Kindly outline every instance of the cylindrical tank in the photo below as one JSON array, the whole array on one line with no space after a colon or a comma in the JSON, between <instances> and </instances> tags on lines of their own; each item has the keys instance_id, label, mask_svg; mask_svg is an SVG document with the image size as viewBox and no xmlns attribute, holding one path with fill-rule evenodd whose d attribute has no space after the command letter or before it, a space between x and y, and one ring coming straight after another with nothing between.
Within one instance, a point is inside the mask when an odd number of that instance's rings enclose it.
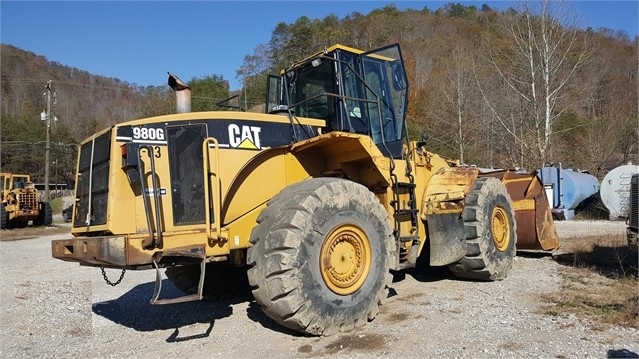
<instances>
[{"instance_id":1,"label":"cylindrical tank","mask_svg":"<svg viewBox=\"0 0 639 359\"><path fill-rule=\"evenodd\" d=\"M573 210L584 200L599 191L599 183L596 177L587 173L562 168L560 166L544 167L538 170L538 175L545 187L552 186L552 197L548 194L549 201L552 208L564 210Z\"/></svg>"},{"instance_id":2,"label":"cylindrical tank","mask_svg":"<svg viewBox=\"0 0 639 359\"><path fill-rule=\"evenodd\" d=\"M630 187L632 175L639 172L639 165L626 164L615 168L606 174L601 184L601 188L600 193L602 201L610 213L610 219L627 218L629 214Z\"/></svg>"}]
</instances>

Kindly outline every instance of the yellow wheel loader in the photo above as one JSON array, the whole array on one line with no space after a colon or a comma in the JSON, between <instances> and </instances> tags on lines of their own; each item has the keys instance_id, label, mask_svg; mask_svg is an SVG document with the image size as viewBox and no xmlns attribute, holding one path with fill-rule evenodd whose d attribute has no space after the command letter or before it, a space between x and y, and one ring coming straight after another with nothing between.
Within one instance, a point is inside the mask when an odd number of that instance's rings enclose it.
<instances>
[{"instance_id":1,"label":"yellow wheel loader","mask_svg":"<svg viewBox=\"0 0 639 359\"><path fill-rule=\"evenodd\" d=\"M117 124L84 140L79 150L71 232L74 238L52 241L52 256L90 266L128 270L156 269L156 286L150 302L162 304L232 295L248 280L255 300L269 317L286 327L314 335L329 335L364 325L374 319L391 286L392 272L414 267L420 255L434 266L448 266L460 278L497 281L507 276L518 248L551 250L559 245L543 188L535 175L507 171L482 171L428 152L423 142L408 141L406 122L408 86L399 44L365 52L338 44L311 56L268 78L266 114L236 111L190 112L190 88L170 73L168 83L176 92L178 113ZM178 298L161 298L162 272L186 295Z\"/></svg>"},{"instance_id":2,"label":"yellow wheel loader","mask_svg":"<svg viewBox=\"0 0 639 359\"><path fill-rule=\"evenodd\" d=\"M51 225L53 222L52 209L49 203L42 200L40 194L31 180L30 175L9 173L0 173L0 184L2 188L0 192L0 229L23 228L27 226L31 220L34 226Z\"/></svg>"}]
</instances>

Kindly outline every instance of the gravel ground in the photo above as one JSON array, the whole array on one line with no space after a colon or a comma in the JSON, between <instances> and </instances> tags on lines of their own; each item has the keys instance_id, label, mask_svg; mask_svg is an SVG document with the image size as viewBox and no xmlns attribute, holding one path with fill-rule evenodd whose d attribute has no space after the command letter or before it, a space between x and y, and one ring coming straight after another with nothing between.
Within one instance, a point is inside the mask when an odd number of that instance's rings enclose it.
<instances>
[{"instance_id":1,"label":"gravel ground","mask_svg":"<svg viewBox=\"0 0 639 359\"><path fill-rule=\"evenodd\" d=\"M592 330L590 321L571 316L557 317L541 314L541 294L558 290L561 280L559 266L549 254L521 253L515 260L511 274L503 281L486 283L457 280L445 269L414 270L396 278L389 298L374 321L349 333L320 338L304 336L281 327L266 317L250 297L234 301L216 302L197 302L160 306L149 305L155 275L153 271L127 272L121 284L114 287L105 284L99 268L81 267L76 264L52 259L49 241L69 235L53 235L39 238L16 241L0 241L0 268L5 276L0 286L2 304L0 344L0 358L138 358L159 357L182 358L313 358L321 357L350 358L390 357L397 358L433 357L460 358L585 358L636 357L639 352L639 330L613 326L606 330ZM626 229L621 222L605 222L574 225L567 222L556 223L560 238L599 231L603 234ZM165 279L164 286L167 295L178 293ZM120 271L106 270L112 282L118 278Z\"/></svg>"}]
</instances>

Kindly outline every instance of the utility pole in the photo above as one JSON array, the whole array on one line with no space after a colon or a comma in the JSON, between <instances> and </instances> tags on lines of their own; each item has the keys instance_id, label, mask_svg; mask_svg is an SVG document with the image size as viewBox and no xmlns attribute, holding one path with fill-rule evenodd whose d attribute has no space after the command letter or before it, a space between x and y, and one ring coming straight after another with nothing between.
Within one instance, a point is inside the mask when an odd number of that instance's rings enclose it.
<instances>
[{"instance_id":1,"label":"utility pole","mask_svg":"<svg viewBox=\"0 0 639 359\"><path fill-rule=\"evenodd\" d=\"M45 188L44 201L49 203L50 199L49 177L50 163L49 165L50 157L51 117L51 96L52 98L51 80L49 80L46 86L47 102L46 125L46 136L45 159Z\"/></svg>"}]
</instances>

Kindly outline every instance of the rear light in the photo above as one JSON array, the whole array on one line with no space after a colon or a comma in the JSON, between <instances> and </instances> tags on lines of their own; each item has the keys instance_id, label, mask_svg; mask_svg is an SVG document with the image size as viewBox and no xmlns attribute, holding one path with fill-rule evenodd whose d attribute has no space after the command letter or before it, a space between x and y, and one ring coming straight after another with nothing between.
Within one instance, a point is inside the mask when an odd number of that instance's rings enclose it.
<instances>
[{"instance_id":1,"label":"rear light","mask_svg":"<svg viewBox=\"0 0 639 359\"><path fill-rule=\"evenodd\" d=\"M134 148L130 148L131 144L130 143L126 143L121 146L122 166L121 168L126 171L130 169L134 169L137 168L137 161L135 161L136 156L135 155L131 156L129 155L129 151L134 150Z\"/></svg>"}]
</instances>

